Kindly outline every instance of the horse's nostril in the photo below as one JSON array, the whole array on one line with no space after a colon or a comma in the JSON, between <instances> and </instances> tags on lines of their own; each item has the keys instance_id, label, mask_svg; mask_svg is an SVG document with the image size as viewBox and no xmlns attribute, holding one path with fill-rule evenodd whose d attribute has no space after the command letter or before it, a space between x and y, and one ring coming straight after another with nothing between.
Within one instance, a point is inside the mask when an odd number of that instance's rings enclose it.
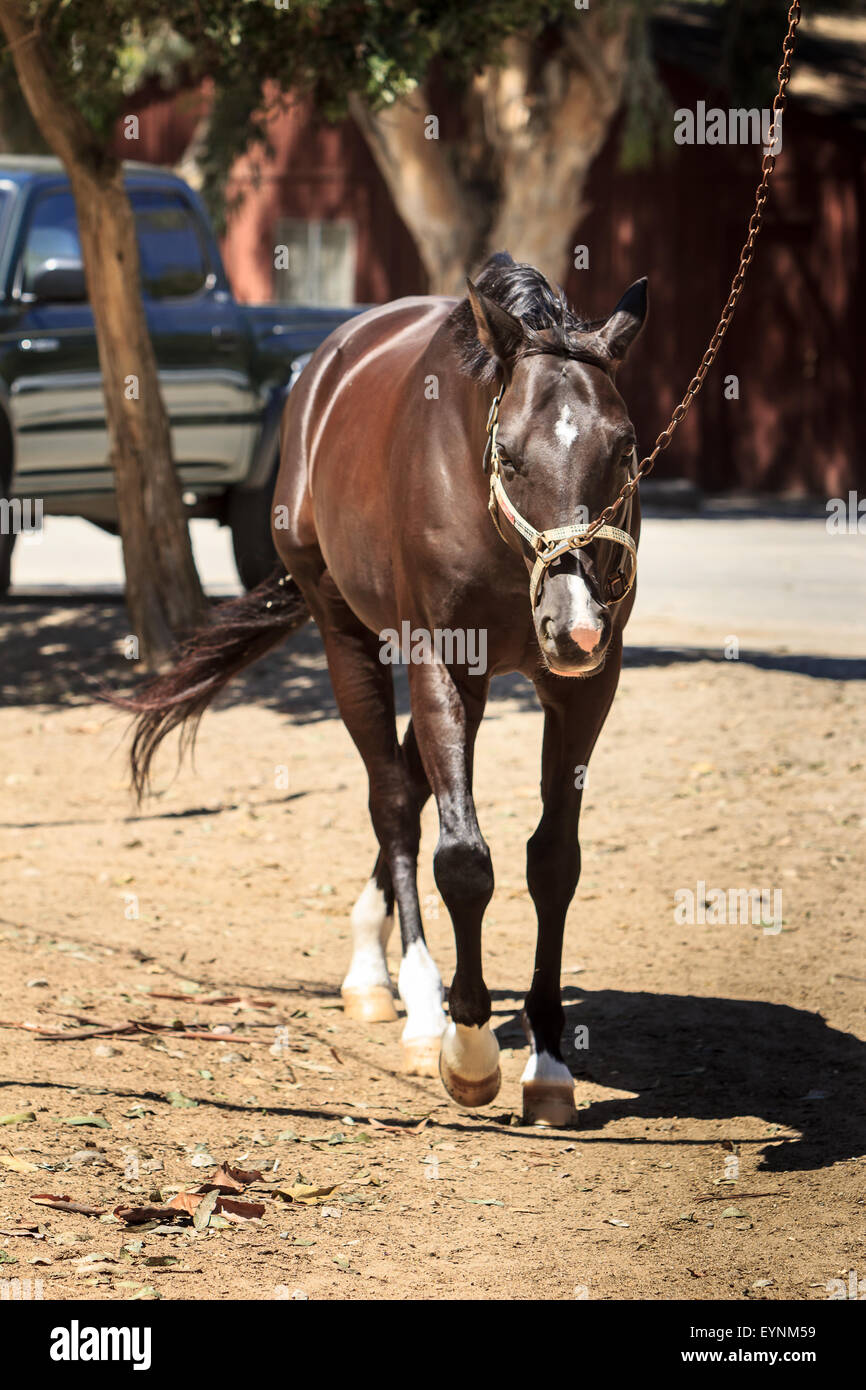
<instances>
[{"instance_id":1,"label":"horse's nostril","mask_svg":"<svg viewBox=\"0 0 866 1390\"><path fill-rule=\"evenodd\" d=\"M552 640L552 631L553 625L551 617L544 617L541 622L541 632L543 637L547 640Z\"/></svg>"},{"instance_id":2,"label":"horse's nostril","mask_svg":"<svg viewBox=\"0 0 866 1390\"><path fill-rule=\"evenodd\" d=\"M593 652L600 642L602 634L601 629L576 627L570 631L571 640L582 650L587 653Z\"/></svg>"}]
</instances>

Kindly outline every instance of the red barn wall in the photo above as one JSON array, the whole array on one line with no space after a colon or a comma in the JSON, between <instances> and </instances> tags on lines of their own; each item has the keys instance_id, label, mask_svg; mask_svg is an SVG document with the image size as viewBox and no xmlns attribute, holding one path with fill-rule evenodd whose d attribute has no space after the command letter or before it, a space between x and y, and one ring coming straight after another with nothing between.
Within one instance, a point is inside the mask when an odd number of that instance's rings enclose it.
<instances>
[{"instance_id":1,"label":"red barn wall","mask_svg":"<svg viewBox=\"0 0 866 1390\"><path fill-rule=\"evenodd\" d=\"M793 104L785 115L784 145L744 295L707 384L656 470L657 477L686 476L710 492L735 487L752 490L837 495L866 483L866 136L851 123L812 114ZM572 270L565 285L573 304L592 318L610 311L624 287L642 273L650 277L651 312L648 326L621 375L621 384L644 447L651 445L694 373L728 293L760 175L760 151L754 146L680 146L640 171L620 169L618 127L594 165L588 192L590 214L564 245L589 247L589 270ZM272 126L273 158L238 160L229 182L229 196L244 194L221 242L227 269L239 299L264 301L270 294L277 217L352 219L357 231L356 301L375 302L427 289L423 266L362 138L351 121L334 128L318 123L307 101L293 104ZM123 155L169 165L178 161L192 134L206 94L163 95L147 94L129 111L140 114L140 140L117 140ZM665 72L675 106L692 107L707 94L705 86L678 69ZM739 380L739 400L724 399L724 380L733 373Z\"/></svg>"},{"instance_id":2,"label":"red barn wall","mask_svg":"<svg viewBox=\"0 0 866 1390\"><path fill-rule=\"evenodd\" d=\"M839 119L814 116L792 104L784 117L783 146L743 294L716 363L668 453L656 466L660 475L684 474L709 491L737 486L753 490L838 495L866 479L866 135ZM617 131L593 167L588 195L592 211L574 237L590 249L590 271L571 271L566 287L573 302L593 316L608 312L613 298L640 273L650 277L651 314L646 331L621 375L621 384L644 445L650 445L682 395L701 358L729 292L760 177L760 150L753 146L681 146L648 169L627 173L617 168ZM677 106L693 108L707 90L682 74L666 73ZM730 373L739 378L739 400L725 400L724 381Z\"/></svg>"}]
</instances>

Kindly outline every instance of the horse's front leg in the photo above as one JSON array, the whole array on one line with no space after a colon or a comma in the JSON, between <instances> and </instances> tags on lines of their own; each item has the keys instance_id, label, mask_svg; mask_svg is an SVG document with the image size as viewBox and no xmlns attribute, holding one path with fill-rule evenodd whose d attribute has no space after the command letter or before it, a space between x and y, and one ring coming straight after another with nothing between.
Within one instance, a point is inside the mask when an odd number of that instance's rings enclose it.
<instances>
[{"instance_id":1,"label":"horse's front leg","mask_svg":"<svg viewBox=\"0 0 866 1390\"><path fill-rule=\"evenodd\" d=\"M588 679L564 679L546 674L537 678L536 688L545 713L542 761L542 817L527 846L527 881L539 921L533 982L525 1001L523 1021L532 1051L522 1076L524 1123L564 1127L576 1121L572 1074L562 1058L561 1039L564 1023L560 984L562 947L565 920L580 874L579 818L585 769L615 693L621 666L621 644L612 645L602 672Z\"/></svg>"},{"instance_id":2,"label":"horse's front leg","mask_svg":"<svg viewBox=\"0 0 866 1390\"><path fill-rule=\"evenodd\" d=\"M488 679L452 673L441 661L409 667L412 714L420 753L438 807L440 834L433 860L436 884L452 919L456 945L456 969L449 996L450 1021L442 1037L439 1067L444 1086L457 1102L470 1108L492 1102L500 1088L499 1049L490 1027L490 997L483 979L481 941L483 916L493 891L493 875L490 853L479 828L472 793L474 740L486 705Z\"/></svg>"}]
</instances>

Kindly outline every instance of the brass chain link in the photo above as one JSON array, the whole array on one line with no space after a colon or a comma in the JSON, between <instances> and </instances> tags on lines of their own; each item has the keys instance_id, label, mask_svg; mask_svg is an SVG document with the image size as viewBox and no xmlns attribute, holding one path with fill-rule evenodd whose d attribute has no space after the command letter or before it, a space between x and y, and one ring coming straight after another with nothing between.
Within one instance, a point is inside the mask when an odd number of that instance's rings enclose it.
<instances>
[{"instance_id":1,"label":"brass chain link","mask_svg":"<svg viewBox=\"0 0 866 1390\"><path fill-rule=\"evenodd\" d=\"M747 239L741 251L737 270L732 281L729 296L714 333L683 398L673 412L668 425L657 438L652 452L641 461L634 475L623 487L615 500L589 524L587 535L594 535L599 528L608 523L620 507L636 490L641 479L651 471L659 454L668 447L677 428L687 413L717 355L723 338L731 321L744 284L747 269L753 256L755 242L761 227L770 178L776 164L776 153L766 153L762 162L762 179L756 191L755 207L749 222ZM787 89L791 74L791 63L796 43L797 28L800 22L800 0L792 0L788 13L788 28L783 44L783 59L778 71L778 88L773 100L773 121L769 134L769 151L776 149L776 121L785 108Z\"/></svg>"}]
</instances>

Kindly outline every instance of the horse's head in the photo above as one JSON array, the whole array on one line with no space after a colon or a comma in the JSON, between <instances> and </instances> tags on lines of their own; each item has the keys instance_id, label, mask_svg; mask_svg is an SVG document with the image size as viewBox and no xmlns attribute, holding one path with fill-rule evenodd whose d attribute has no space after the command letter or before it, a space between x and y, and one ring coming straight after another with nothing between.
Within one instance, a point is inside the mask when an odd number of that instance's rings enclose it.
<instances>
[{"instance_id":1,"label":"horse's head","mask_svg":"<svg viewBox=\"0 0 866 1390\"><path fill-rule=\"evenodd\" d=\"M631 285L607 321L581 326L559 300L556 315L533 315L534 323L509 311L469 283L469 294L478 340L496 364L504 390L499 410L496 437L500 478L512 506L538 532L588 523L617 496L634 461L635 433L624 402L614 383L616 371L643 325L647 309L646 279ZM624 553L614 541L598 540L555 559L544 575L533 614L540 651L550 670L565 676L590 675L602 666L612 632L610 580ZM515 531L507 530L508 543L522 550L530 571L536 556ZM613 522L622 526L621 514Z\"/></svg>"}]
</instances>

